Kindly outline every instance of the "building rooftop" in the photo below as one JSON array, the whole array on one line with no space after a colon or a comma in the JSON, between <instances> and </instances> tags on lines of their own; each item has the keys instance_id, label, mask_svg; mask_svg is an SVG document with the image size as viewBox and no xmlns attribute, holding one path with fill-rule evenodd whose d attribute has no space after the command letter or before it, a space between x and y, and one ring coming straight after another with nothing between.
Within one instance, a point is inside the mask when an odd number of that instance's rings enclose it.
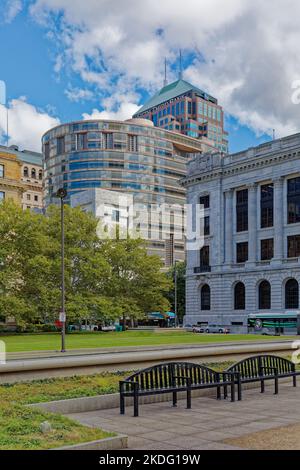
<instances>
[{"instance_id":1,"label":"building rooftop","mask_svg":"<svg viewBox=\"0 0 300 470\"><path fill-rule=\"evenodd\" d=\"M20 151L16 145L12 145L8 147L0 145L0 149L1 151L16 155L22 162L34 165L37 165L42 166L43 164L43 155L40 153L28 150L24 150Z\"/></svg>"},{"instance_id":2,"label":"building rooftop","mask_svg":"<svg viewBox=\"0 0 300 470\"><path fill-rule=\"evenodd\" d=\"M184 80L180 79L165 86L157 93L151 98L135 113L133 117L137 116L141 113L145 112L152 108L184 94L190 91L194 91L203 99L217 103L217 100L213 97L209 95L197 87Z\"/></svg>"}]
</instances>

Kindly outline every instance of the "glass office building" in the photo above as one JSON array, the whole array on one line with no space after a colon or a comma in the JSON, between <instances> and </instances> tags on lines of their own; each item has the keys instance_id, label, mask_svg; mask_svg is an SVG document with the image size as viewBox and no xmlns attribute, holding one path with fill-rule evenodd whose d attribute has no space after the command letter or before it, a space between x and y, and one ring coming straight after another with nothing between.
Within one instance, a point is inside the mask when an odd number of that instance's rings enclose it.
<instances>
[{"instance_id":1,"label":"glass office building","mask_svg":"<svg viewBox=\"0 0 300 470\"><path fill-rule=\"evenodd\" d=\"M191 137L200 139L207 138L217 150L226 153L228 152L228 134L224 129L224 112L222 108L218 103L217 99L191 84L185 80L180 79L172 83L167 84L152 97L134 114L134 118L138 117L151 120L155 126L165 129L176 131Z\"/></svg>"},{"instance_id":2,"label":"glass office building","mask_svg":"<svg viewBox=\"0 0 300 470\"><path fill-rule=\"evenodd\" d=\"M60 187L64 187L68 193L67 203L73 194L89 189L98 188L132 194L135 206L144 211L152 205L159 205L163 204L183 206L186 200L185 190L178 181L185 176L187 160L196 153L214 150L208 141L195 139L175 132L156 128L151 121L143 119L131 119L127 121L93 120L74 122L58 126L45 133L42 139L45 165L45 204L58 203L55 194ZM151 221L151 235L149 222L149 253L158 254L167 264L172 264L175 259L184 259L184 239L178 240L175 230L181 230L179 220L171 216L171 221L168 227L164 230L164 220Z\"/></svg>"}]
</instances>

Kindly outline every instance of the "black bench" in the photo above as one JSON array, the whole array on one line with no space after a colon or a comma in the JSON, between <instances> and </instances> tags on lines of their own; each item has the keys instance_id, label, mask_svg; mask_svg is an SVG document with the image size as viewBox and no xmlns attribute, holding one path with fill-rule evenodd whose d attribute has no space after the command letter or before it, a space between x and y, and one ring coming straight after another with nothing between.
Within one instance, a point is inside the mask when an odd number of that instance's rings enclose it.
<instances>
[{"instance_id":1,"label":"black bench","mask_svg":"<svg viewBox=\"0 0 300 470\"><path fill-rule=\"evenodd\" d=\"M265 380L274 380L274 393L278 395L279 379L284 378L292 377L293 386L296 387L296 376L300 374L300 372L296 372L295 364L287 359L278 356L270 355L257 355L242 360L229 367L226 371L235 373L235 383L237 384L238 392L238 400L242 400L242 384L257 382L260 382L261 386L261 393L265 392ZM224 399L227 395L227 388L225 385L224 390Z\"/></svg>"},{"instance_id":2,"label":"black bench","mask_svg":"<svg viewBox=\"0 0 300 470\"><path fill-rule=\"evenodd\" d=\"M182 391L186 392L187 408L191 409L191 391L196 389L217 388L217 399L221 399L221 388L226 386L226 398L227 396L227 386L230 386L231 396L231 401L235 401L235 372L217 372L209 368L202 365L184 362L178 363L165 363L156 365L140 371L132 375L119 383L120 397L120 414L125 414L125 401L126 397L133 397L134 405L134 416L138 416L139 396L155 395L169 393L173 393L173 406L177 406L177 393Z\"/></svg>"}]
</instances>

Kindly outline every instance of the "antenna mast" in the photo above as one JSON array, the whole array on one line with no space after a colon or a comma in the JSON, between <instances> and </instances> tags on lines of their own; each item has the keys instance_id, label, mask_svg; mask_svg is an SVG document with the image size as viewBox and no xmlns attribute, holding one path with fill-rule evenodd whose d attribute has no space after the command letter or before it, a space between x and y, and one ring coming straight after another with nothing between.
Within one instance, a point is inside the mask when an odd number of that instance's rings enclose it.
<instances>
[{"instance_id":1,"label":"antenna mast","mask_svg":"<svg viewBox=\"0 0 300 470\"><path fill-rule=\"evenodd\" d=\"M182 80L182 53L180 48L179 64L179 80Z\"/></svg>"},{"instance_id":2,"label":"antenna mast","mask_svg":"<svg viewBox=\"0 0 300 470\"><path fill-rule=\"evenodd\" d=\"M167 60L165 57L165 66L164 79L164 83L163 85L164 87L167 86Z\"/></svg>"}]
</instances>

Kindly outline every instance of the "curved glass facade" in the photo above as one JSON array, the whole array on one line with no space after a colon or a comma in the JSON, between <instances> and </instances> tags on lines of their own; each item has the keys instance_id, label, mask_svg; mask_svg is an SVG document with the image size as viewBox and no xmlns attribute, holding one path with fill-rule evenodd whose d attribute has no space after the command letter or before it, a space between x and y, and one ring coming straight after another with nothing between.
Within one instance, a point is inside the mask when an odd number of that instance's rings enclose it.
<instances>
[{"instance_id":1,"label":"curved glass facade","mask_svg":"<svg viewBox=\"0 0 300 470\"><path fill-rule=\"evenodd\" d=\"M155 128L150 121L133 119L128 121L106 121L100 120L82 121L61 125L45 133L42 140L45 165L45 205L58 202L54 195L60 187L64 187L68 193L67 203L71 195L87 189L98 188L133 194L135 203L146 205L155 204L176 204L182 206L185 202L185 191L178 182L186 175L186 164L190 154L209 150L203 142L180 134ZM165 259L165 250L164 241L160 240L158 235L158 240L151 240L148 251L155 252ZM184 243L176 240L175 249L177 259L184 259Z\"/></svg>"}]
</instances>

